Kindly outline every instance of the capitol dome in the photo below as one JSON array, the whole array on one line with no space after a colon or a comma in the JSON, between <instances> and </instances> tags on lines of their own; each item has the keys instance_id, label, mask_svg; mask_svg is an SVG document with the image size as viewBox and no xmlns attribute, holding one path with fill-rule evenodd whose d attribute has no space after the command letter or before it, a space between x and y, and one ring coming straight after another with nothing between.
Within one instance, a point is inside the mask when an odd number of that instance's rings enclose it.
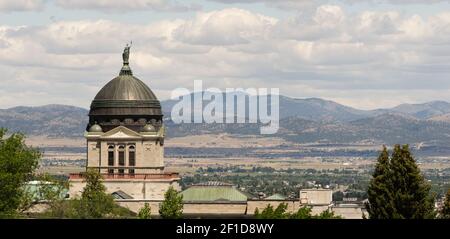
<instances>
[{"instance_id":1,"label":"capitol dome","mask_svg":"<svg viewBox=\"0 0 450 239\"><path fill-rule=\"evenodd\" d=\"M118 126L123 125L135 130L140 131L149 122L154 122L156 128L162 124L162 112L160 102L150 88L143 82L134 76L129 65L128 59L130 47L127 45L123 54L123 66L118 76L113 79L104 86L97 94L91 104L89 114L90 122L87 128L88 129L97 122L106 132Z\"/></svg>"},{"instance_id":2,"label":"capitol dome","mask_svg":"<svg viewBox=\"0 0 450 239\"><path fill-rule=\"evenodd\" d=\"M137 100L141 101L154 100L158 100L154 94L148 86L140 80L135 77L131 75L120 75L108 83L99 91L94 100L94 102L98 101L102 101L127 100Z\"/></svg>"}]
</instances>

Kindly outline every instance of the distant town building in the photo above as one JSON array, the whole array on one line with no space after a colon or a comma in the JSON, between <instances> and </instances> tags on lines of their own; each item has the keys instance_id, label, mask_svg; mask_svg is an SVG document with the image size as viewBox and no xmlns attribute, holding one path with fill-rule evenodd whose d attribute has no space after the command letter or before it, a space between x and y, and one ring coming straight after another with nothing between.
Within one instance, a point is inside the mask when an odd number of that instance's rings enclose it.
<instances>
[{"instance_id":1,"label":"distant town building","mask_svg":"<svg viewBox=\"0 0 450 239\"><path fill-rule=\"evenodd\" d=\"M330 209L332 205L332 190L328 189L317 188L313 189L304 189L300 190L299 197L300 204L303 206L307 206L311 207L313 216L314 215L319 214L322 212Z\"/></svg>"},{"instance_id":2,"label":"distant town building","mask_svg":"<svg viewBox=\"0 0 450 239\"><path fill-rule=\"evenodd\" d=\"M328 189L301 189L300 192L300 202L301 206L308 206L312 208L312 214L319 214L324 211L327 210L331 211L340 216L346 219L362 219L364 213L367 217L367 212L365 211L365 207L363 202L358 202L357 198L344 198L344 202L332 202L332 190Z\"/></svg>"},{"instance_id":3,"label":"distant town building","mask_svg":"<svg viewBox=\"0 0 450 239\"><path fill-rule=\"evenodd\" d=\"M368 218L368 214L363 203L343 203L341 204L337 204L333 205L331 209L335 214L340 216L346 219L362 219L363 215L367 218Z\"/></svg>"},{"instance_id":4,"label":"distant town building","mask_svg":"<svg viewBox=\"0 0 450 239\"><path fill-rule=\"evenodd\" d=\"M315 205L330 205L332 202L332 190L328 189L303 189L301 190L300 191L300 201L302 204Z\"/></svg>"}]
</instances>

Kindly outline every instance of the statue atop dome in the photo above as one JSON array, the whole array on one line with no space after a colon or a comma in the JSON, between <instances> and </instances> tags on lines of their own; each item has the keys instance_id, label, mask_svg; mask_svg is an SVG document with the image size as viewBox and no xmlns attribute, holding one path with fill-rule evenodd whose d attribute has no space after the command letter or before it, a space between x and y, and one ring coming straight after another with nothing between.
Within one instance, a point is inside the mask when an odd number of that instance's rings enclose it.
<instances>
[{"instance_id":1,"label":"statue atop dome","mask_svg":"<svg viewBox=\"0 0 450 239\"><path fill-rule=\"evenodd\" d=\"M123 192L126 198L136 200L137 205L145 200L160 201L164 200L164 192L171 187L179 189L179 174L164 172L164 139L165 135L160 133L163 126L163 115L160 102L150 88L142 81L133 75L129 63L131 42L123 49L123 65L119 74L105 85L97 94L91 104L89 114L89 120L85 131L87 157L85 166L86 170L93 169L101 174L102 181L108 193L115 192ZM69 198L81 196L82 189L86 185L84 173L71 175L69 179L70 185Z\"/></svg>"},{"instance_id":2,"label":"statue atop dome","mask_svg":"<svg viewBox=\"0 0 450 239\"><path fill-rule=\"evenodd\" d=\"M130 49L132 44L132 40L129 45L127 42L126 47L125 47L122 55L123 61L123 66L121 70L119 75L132 75L132 72L130 67L129 66L129 61Z\"/></svg>"},{"instance_id":3,"label":"statue atop dome","mask_svg":"<svg viewBox=\"0 0 450 239\"><path fill-rule=\"evenodd\" d=\"M128 43L127 43L125 48L123 54L122 53L123 61L124 65L128 65L129 63L129 59L130 49L132 44L132 40L129 45Z\"/></svg>"},{"instance_id":4,"label":"statue atop dome","mask_svg":"<svg viewBox=\"0 0 450 239\"><path fill-rule=\"evenodd\" d=\"M145 83L134 76L129 64L128 65L131 43L131 41L123 50L123 57L124 63L117 77L108 82L97 94L91 104L89 114L89 122L85 130L90 132L91 127L97 123L102 128L95 127L91 130L98 131L107 132L121 125L137 132L142 132L143 128L147 122L152 122L156 133L162 125L163 115L160 102L154 93ZM144 119L144 123L139 123L139 119ZM129 123L127 119L133 119ZM156 121L153 124L152 120Z\"/></svg>"}]
</instances>

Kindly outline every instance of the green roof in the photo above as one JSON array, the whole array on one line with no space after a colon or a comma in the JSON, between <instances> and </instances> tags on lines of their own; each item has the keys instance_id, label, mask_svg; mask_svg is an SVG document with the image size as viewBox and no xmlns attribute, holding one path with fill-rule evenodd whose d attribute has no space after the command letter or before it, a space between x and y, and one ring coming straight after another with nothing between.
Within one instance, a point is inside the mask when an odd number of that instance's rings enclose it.
<instances>
[{"instance_id":1,"label":"green roof","mask_svg":"<svg viewBox=\"0 0 450 239\"><path fill-rule=\"evenodd\" d=\"M43 193L43 191L50 189L48 187L47 189L43 187L45 185L50 186L53 191L54 189L54 192L58 192L59 189L57 185L53 185L51 182L41 181L29 181L24 185L24 189L26 193L28 193L32 196L33 200L45 200ZM66 189L62 189L59 195L61 199L65 198L67 196L68 190Z\"/></svg>"},{"instance_id":2,"label":"green roof","mask_svg":"<svg viewBox=\"0 0 450 239\"><path fill-rule=\"evenodd\" d=\"M285 200L286 198L285 196L277 193L275 194L270 196L264 199L269 200Z\"/></svg>"},{"instance_id":3,"label":"green roof","mask_svg":"<svg viewBox=\"0 0 450 239\"><path fill-rule=\"evenodd\" d=\"M194 185L183 191L181 193L183 196L183 201L186 202L240 202L247 201L248 197L242 192L232 186L226 185L207 186L201 185Z\"/></svg>"}]
</instances>

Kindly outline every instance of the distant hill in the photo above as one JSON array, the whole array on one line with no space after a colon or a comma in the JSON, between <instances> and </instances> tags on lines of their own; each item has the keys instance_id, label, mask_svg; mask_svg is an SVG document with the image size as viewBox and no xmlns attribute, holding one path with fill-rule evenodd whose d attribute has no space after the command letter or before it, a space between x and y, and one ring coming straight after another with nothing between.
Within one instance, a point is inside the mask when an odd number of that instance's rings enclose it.
<instances>
[{"instance_id":1,"label":"distant hill","mask_svg":"<svg viewBox=\"0 0 450 239\"><path fill-rule=\"evenodd\" d=\"M439 101L435 101L422 104L404 104L389 109L359 110L330 101L317 98L295 99L280 95L280 127L277 136L296 142L323 142L338 143L371 142L381 144L407 143L411 144L418 143L422 144L427 143L433 145L446 145L450 143L450 120L445 120L450 118L450 103ZM167 117L168 136L183 136L195 134L217 133L244 134L259 135L260 125L250 124L185 124L179 125L173 124ZM175 101L161 102L166 109L171 109Z\"/></svg>"},{"instance_id":2,"label":"distant hill","mask_svg":"<svg viewBox=\"0 0 450 239\"><path fill-rule=\"evenodd\" d=\"M432 145L450 145L450 103L437 101L421 104L403 104L390 109L360 110L333 102L316 98L302 99L294 99L280 95L280 129L276 135L291 141L300 142L324 142L339 143L370 142L391 144L396 143L424 143ZM30 135L44 135L52 137L82 137L88 120L88 110L77 107L61 105L48 105L39 107L18 107L0 110L0 127L8 128L12 132L20 131ZM217 133L225 133L247 135L259 135L261 125L255 124L174 124L170 119L170 110L177 101L170 100L161 102L166 116L165 121L169 137Z\"/></svg>"},{"instance_id":3,"label":"distant hill","mask_svg":"<svg viewBox=\"0 0 450 239\"><path fill-rule=\"evenodd\" d=\"M450 103L442 101L434 101L421 104L402 104L393 108L369 110L360 110L331 101L318 98L297 99L284 96L280 96L280 118L283 119L289 117L294 116L309 120L331 122L347 122L388 113L396 113L414 117L422 120L429 119L450 113ZM173 100L167 100L162 102L163 111L166 116L170 116L170 110L177 101ZM205 101L203 105L205 106L208 102ZM225 95L223 97L225 100Z\"/></svg>"},{"instance_id":4,"label":"distant hill","mask_svg":"<svg viewBox=\"0 0 450 239\"><path fill-rule=\"evenodd\" d=\"M346 122L358 119L364 118L375 115L376 112L360 110L345 106L332 101L317 98L299 99L295 99L283 96L280 96L280 115L281 119L294 116L309 120L318 121L333 122L337 121L342 122Z\"/></svg>"},{"instance_id":5,"label":"distant hill","mask_svg":"<svg viewBox=\"0 0 450 239\"><path fill-rule=\"evenodd\" d=\"M421 119L428 119L442 115L450 113L450 103L442 101L434 101L430 102L421 104L402 104L389 110L389 111L394 112L402 113L408 115Z\"/></svg>"},{"instance_id":6,"label":"distant hill","mask_svg":"<svg viewBox=\"0 0 450 239\"><path fill-rule=\"evenodd\" d=\"M429 118L428 120L440 122L445 122L450 123L450 113L446 113L448 114L439 115Z\"/></svg>"},{"instance_id":7,"label":"distant hill","mask_svg":"<svg viewBox=\"0 0 450 239\"><path fill-rule=\"evenodd\" d=\"M45 105L47 106L33 107L25 107L23 106L6 109L0 109L0 127L5 127L11 132L22 132L31 135L41 135L53 137L78 137L82 136L88 121L87 115L88 113L87 109L72 106L62 105Z\"/></svg>"},{"instance_id":8,"label":"distant hill","mask_svg":"<svg viewBox=\"0 0 450 239\"><path fill-rule=\"evenodd\" d=\"M384 112L359 110L330 101L317 98L297 99L284 96L279 96L280 113L280 118L285 118L293 116L298 116L305 119L316 121L328 121L326 122L340 121L344 122L359 119L378 114ZM170 111L177 101L173 100L169 100L161 102L165 116L170 116ZM203 106L204 106L210 102L204 101ZM225 103L225 94L223 94L223 99Z\"/></svg>"},{"instance_id":9,"label":"distant hill","mask_svg":"<svg viewBox=\"0 0 450 239\"><path fill-rule=\"evenodd\" d=\"M357 120L346 123L332 123L315 125L311 125L312 127L305 128L303 124L299 130L297 120L286 121L282 123L284 129L288 129L284 137L292 141L305 142L310 142L323 141L337 143L360 142L372 142L388 144L405 143L411 144L418 143L426 143L434 145L444 145L450 141L450 123L435 122L426 120L420 120L412 117L394 113L387 113L381 115Z\"/></svg>"}]
</instances>

